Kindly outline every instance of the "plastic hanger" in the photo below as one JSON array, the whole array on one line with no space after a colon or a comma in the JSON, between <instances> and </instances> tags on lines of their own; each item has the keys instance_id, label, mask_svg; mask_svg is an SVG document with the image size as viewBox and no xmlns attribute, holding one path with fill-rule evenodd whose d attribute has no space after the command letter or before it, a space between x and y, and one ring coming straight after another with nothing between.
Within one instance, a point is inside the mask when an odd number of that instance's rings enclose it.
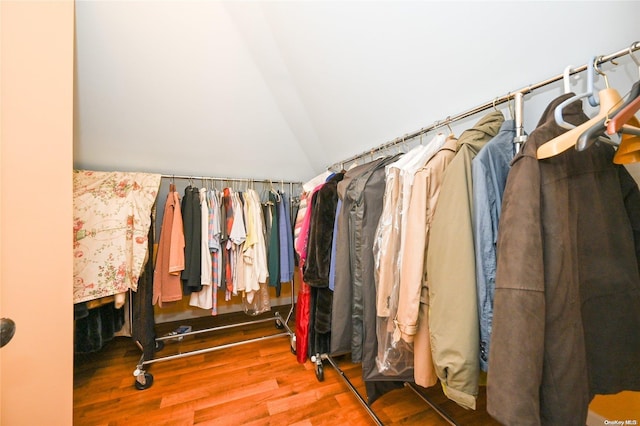
<instances>
[{"instance_id":1,"label":"plastic hanger","mask_svg":"<svg viewBox=\"0 0 640 426\"><path fill-rule=\"evenodd\" d=\"M569 65L564 69L563 74L563 80L564 94L568 94L571 93L571 73L573 66L574 65ZM576 73L575 79L577 80L578 79L578 75Z\"/></svg>"},{"instance_id":2,"label":"plastic hanger","mask_svg":"<svg viewBox=\"0 0 640 426\"><path fill-rule=\"evenodd\" d=\"M612 134L620 132L625 124L637 113L640 108L640 79L631 88L629 96L625 102L608 123L606 123L607 127L607 133ZM640 60L633 54L632 47L629 47L629 54L638 67L639 74L640 76Z\"/></svg>"},{"instance_id":3,"label":"plastic hanger","mask_svg":"<svg viewBox=\"0 0 640 426\"><path fill-rule=\"evenodd\" d=\"M617 90L611 88L607 88L599 91L600 106L600 110L598 114L586 122L547 142L539 147L537 151L537 159L548 158L559 154L576 145L579 137L587 130L607 117L612 109L619 105L622 99Z\"/></svg>"},{"instance_id":4,"label":"plastic hanger","mask_svg":"<svg viewBox=\"0 0 640 426\"><path fill-rule=\"evenodd\" d=\"M599 106L600 103L598 98L595 97L595 90L594 86L595 80L595 76L592 69L591 79L587 80L587 88L588 86L587 92L589 92L588 100L589 104L593 107ZM603 56L598 57L593 57L591 63L593 65L593 69L606 78L606 77L598 68L597 64ZM607 81L606 86L609 87Z\"/></svg>"},{"instance_id":5,"label":"plastic hanger","mask_svg":"<svg viewBox=\"0 0 640 426\"><path fill-rule=\"evenodd\" d=\"M602 140L606 143L611 143L617 145L618 143L602 138L605 133L606 127L606 123L610 120L610 116L616 113L620 107L619 105L615 105L616 110L611 110L606 113L604 117L603 117L582 133L578 138L576 145L576 149L579 151L583 151L590 147L596 140Z\"/></svg>"},{"instance_id":6,"label":"plastic hanger","mask_svg":"<svg viewBox=\"0 0 640 426\"><path fill-rule=\"evenodd\" d=\"M554 113L554 119L559 126L566 129L573 129L575 126L565 121L563 115L564 108L578 100L592 96L594 88L593 83L595 79L595 65L596 57L592 57L587 66L587 91L584 93L576 95L564 101L555 108ZM597 105L591 105L596 107Z\"/></svg>"},{"instance_id":7,"label":"plastic hanger","mask_svg":"<svg viewBox=\"0 0 640 426\"><path fill-rule=\"evenodd\" d=\"M617 106L616 110L611 112L610 114L580 136L577 146L579 150L585 149L590 145L597 135L606 133L610 135L621 135L619 146L614 156L613 162L617 164L624 164L636 162L640 162L640 123L634 115L640 107L640 79L632 87L626 101ZM631 48L629 48L629 54L637 65L640 74L640 62L633 54Z\"/></svg>"},{"instance_id":8,"label":"plastic hanger","mask_svg":"<svg viewBox=\"0 0 640 426\"><path fill-rule=\"evenodd\" d=\"M612 106L603 117L580 135L576 143L576 150L583 151L590 147L596 140L600 140L605 143L609 143L617 145L620 143L619 140L613 141L602 137L605 133L606 125L610 119L610 117L616 114L624 105L621 98L620 101ZM595 66L596 71L604 77L605 83L608 89L609 85L608 80L606 75Z\"/></svg>"}]
</instances>

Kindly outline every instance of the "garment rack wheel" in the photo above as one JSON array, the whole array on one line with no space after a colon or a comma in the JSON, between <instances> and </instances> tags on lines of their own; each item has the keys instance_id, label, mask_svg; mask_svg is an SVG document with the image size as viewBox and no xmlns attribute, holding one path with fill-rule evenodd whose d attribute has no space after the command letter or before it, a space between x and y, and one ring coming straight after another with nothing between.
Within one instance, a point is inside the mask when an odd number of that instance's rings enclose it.
<instances>
[{"instance_id":1,"label":"garment rack wheel","mask_svg":"<svg viewBox=\"0 0 640 426\"><path fill-rule=\"evenodd\" d=\"M296 336L294 335L292 335L290 339L290 349L292 354L295 355L297 354L296 347Z\"/></svg>"},{"instance_id":2,"label":"garment rack wheel","mask_svg":"<svg viewBox=\"0 0 640 426\"><path fill-rule=\"evenodd\" d=\"M315 363L315 372L317 380L320 382L324 381L324 372L322 360L320 354L317 354L311 357L311 361Z\"/></svg>"},{"instance_id":3,"label":"garment rack wheel","mask_svg":"<svg viewBox=\"0 0 640 426\"><path fill-rule=\"evenodd\" d=\"M136 377L134 385L135 385L136 389L140 390L144 390L150 388L153 383L153 375L137 368L134 372L134 376Z\"/></svg>"}]
</instances>

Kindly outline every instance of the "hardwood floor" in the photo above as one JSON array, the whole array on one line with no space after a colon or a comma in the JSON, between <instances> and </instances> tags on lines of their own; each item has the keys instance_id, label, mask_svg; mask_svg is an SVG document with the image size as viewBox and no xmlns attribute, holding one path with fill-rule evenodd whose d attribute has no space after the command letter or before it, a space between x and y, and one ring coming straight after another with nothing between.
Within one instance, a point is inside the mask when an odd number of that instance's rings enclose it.
<instances>
[{"instance_id":1,"label":"hardwood floor","mask_svg":"<svg viewBox=\"0 0 640 426\"><path fill-rule=\"evenodd\" d=\"M140 357L140 351L129 337L116 337L97 353L76 355L74 369L74 425L293 425L297 426L320 425L371 425L375 424L335 369L325 361L323 382L317 381L313 363L299 364L291 352L289 337L280 337L188 357L151 364L146 370L154 376L153 386L145 390L135 389L133 372ZM371 406L384 425L448 425L441 417L408 387L387 393ZM270 322L186 337L180 342L167 342L158 357L276 333L275 322ZM438 385L424 392L461 425L497 425L485 411L485 395L481 392L478 411L465 411L444 396ZM336 361L361 394L365 396L360 367L345 357ZM225 321L248 321L242 313L239 319L233 316L182 321L193 326L194 330L217 326ZM166 323L156 327L159 337L179 325Z\"/></svg>"}]
</instances>

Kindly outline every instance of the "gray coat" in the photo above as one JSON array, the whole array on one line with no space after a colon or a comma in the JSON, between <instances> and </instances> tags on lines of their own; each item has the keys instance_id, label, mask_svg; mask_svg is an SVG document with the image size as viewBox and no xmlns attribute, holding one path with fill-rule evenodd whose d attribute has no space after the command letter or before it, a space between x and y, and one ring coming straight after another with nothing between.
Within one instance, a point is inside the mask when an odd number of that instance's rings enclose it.
<instances>
[{"instance_id":1,"label":"gray coat","mask_svg":"<svg viewBox=\"0 0 640 426\"><path fill-rule=\"evenodd\" d=\"M588 405L594 394L610 394L625 390L640 390L640 277L638 270L640 255L640 191L624 167L612 163L614 149L604 144L595 145L582 153L572 149L545 160L537 160L536 151L539 146L564 132L553 120L554 107L571 95L563 95L548 106L538 126L512 164L505 191L499 228L493 327L488 376L488 412L505 425L585 425ZM565 108L565 120L576 125L587 120L579 101Z\"/></svg>"},{"instance_id":2,"label":"gray coat","mask_svg":"<svg viewBox=\"0 0 640 426\"><path fill-rule=\"evenodd\" d=\"M376 323L376 300L374 274L373 242L377 225L382 209L384 190L384 166L394 161L396 157L387 157L349 170L338 185L338 193L343 202L338 222L338 235L336 259L336 273L332 317L331 353L337 354L351 351L353 362L362 362L363 377L365 381L368 399L370 403L388 390L401 386L401 381L411 381L413 377L413 369L401 377L388 377L378 373L375 361L377 350Z\"/></svg>"}]
</instances>

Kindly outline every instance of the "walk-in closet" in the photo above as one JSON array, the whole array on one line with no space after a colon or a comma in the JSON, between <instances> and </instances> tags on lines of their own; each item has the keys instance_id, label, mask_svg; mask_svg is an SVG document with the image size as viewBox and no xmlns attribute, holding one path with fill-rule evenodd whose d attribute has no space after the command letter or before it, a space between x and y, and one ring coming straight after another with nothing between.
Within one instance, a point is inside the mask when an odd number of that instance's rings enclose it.
<instances>
[{"instance_id":1,"label":"walk-in closet","mask_svg":"<svg viewBox=\"0 0 640 426\"><path fill-rule=\"evenodd\" d=\"M640 422L640 35L640 2L618 1L209 1L0 1L1 61L0 232L0 425L275 425L298 426L343 425L634 425Z\"/></svg>"}]
</instances>

